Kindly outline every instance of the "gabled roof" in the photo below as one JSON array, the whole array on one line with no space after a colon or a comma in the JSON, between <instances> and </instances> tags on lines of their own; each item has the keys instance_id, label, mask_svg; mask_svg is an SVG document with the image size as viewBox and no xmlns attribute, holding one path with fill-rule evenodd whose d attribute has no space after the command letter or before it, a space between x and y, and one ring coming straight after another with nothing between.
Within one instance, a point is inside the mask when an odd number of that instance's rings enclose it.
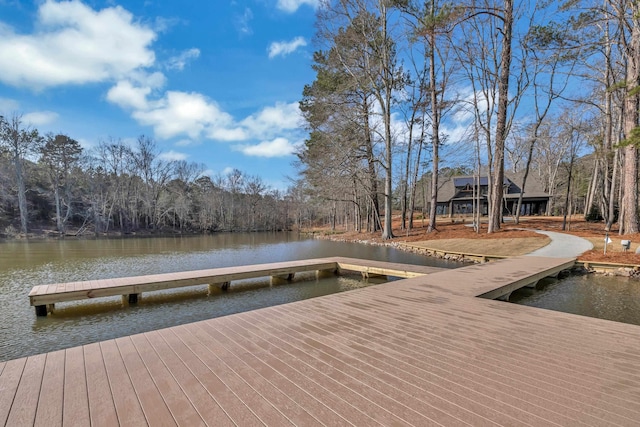
<instances>
[{"instance_id":1,"label":"gabled roof","mask_svg":"<svg viewBox=\"0 0 640 427\"><path fill-rule=\"evenodd\" d=\"M453 183L454 187L458 188L462 187L466 187L467 185L472 186L477 182L476 178L468 176L462 176L458 177L453 177ZM488 177L484 176L485 177L480 177L480 186L484 186L488 185Z\"/></svg>"},{"instance_id":2,"label":"gabled roof","mask_svg":"<svg viewBox=\"0 0 640 427\"><path fill-rule=\"evenodd\" d=\"M457 196L459 189L469 186L472 188L477 179L472 176L453 176L451 177L440 177L438 193L438 203L446 203ZM542 184L533 173L529 173L526 184L524 198L548 198L549 194L544 191ZM518 197L524 173L505 173L504 184L509 186L509 193L504 196L508 198ZM480 186L485 188L488 184L488 176L480 176Z\"/></svg>"}]
</instances>

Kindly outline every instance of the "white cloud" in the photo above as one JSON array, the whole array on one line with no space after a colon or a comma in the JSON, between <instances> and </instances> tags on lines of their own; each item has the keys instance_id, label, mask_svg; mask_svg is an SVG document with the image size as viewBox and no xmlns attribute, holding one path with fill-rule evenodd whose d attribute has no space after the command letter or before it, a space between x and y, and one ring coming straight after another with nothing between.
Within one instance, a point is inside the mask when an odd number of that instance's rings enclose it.
<instances>
[{"instance_id":1,"label":"white cloud","mask_svg":"<svg viewBox=\"0 0 640 427\"><path fill-rule=\"evenodd\" d=\"M146 97L151 93L151 87L136 87L129 81L124 80L119 82L107 92L107 99L111 102L125 109L137 109L142 110L147 108L147 101Z\"/></svg>"},{"instance_id":2,"label":"white cloud","mask_svg":"<svg viewBox=\"0 0 640 427\"><path fill-rule=\"evenodd\" d=\"M188 156L187 154L182 153L171 150L170 151L162 153L158 156L160 159L165 160L171 161L186 160Z\"/></svg>"},{"instance_id":3,"label":"white cloud","mask_svg":"<svg viewBox=\"0 0 640 427\"><path fill-rule=\"evenodd\" d=\"M208 131L207 137L214 140L221 141L240 141L248 139L248 135L246 131L241 128L237 127L235 128L213 128Z\"/></svg>"},{"instance_id":4,"label":"white cloud","mask_svg":"<svg viewBox=\"0 0 640 427\"><path fill-rule=\"evenodd\" d=\"M238 145L233 148L240 151L246 155L251 156L272 158L273 157L282 157L290 155L294 153L296 149L296 145L291 143L287 138L279 137L271 141L263 141L256 145Z\"/></svg>"},{"instance_id":5,"label":"white cloud","mask_svg":"<svg viewBox=\"0 0 640 427\"><path fill-rule=\"evenodd\" d=\"M89 140L82 138L77 139L77 140L80 144L84 150L90 150L96 147L96 145L95 141Z\"/></svg>"},{"instance_id":6,"label":"white cloud","mask_svg":"<svg viewBox=\"0 0 640 427\"><path fill-rule=\"evenodd\" d=\"M235 169L236 168L231 167L227 167L222 171L222 175L228 175L232 173Z\"/></svg>"},{"instance_id":7,"label":"white cloud","mask_svg":"<svg viewBox=\"0 0 640 427\"><path fill-rule=\"evenodd\" d=\"M196 145L198 144L197 142L190 139L181 139L174 144L177 146L184 147Z\"/></svg>"},{"instance_id":8,"label":"white cloud","mask_svg":"<svg viewBox=\"0 0 640 427\"><path fill-rule=\"evenodd\" d=\"M0 24L0 81L10 85L32 87L38 89L51 86L106 81L122 77L141 67L148 67L154 63L155 55L149 47L156 37L156 33L149 28L135 21L131 13L119 6L111 7L96 11L77 0L59 2L48 0L40 5L37 16L36 31L32 34L18 34L10 27Z\"/></svg>"},{"instance_id":9,"label":"white cloud","mask_svg":"<svg viewBox=\"0 0 640 427\"><path fill-rule=\"evenodd\" d=\"M253 13L250 8L246 7L242 15L237 15L235 18L235 25L238 32L242 35L249 35L253 33L252 29L249 22L253 19Z\"/></svg>"},{"instance_id":10,"label":"white cloud","mask_svg":"<svg viewBox=\"0 0 640 427\"><path fill-rule=\"evenodd\" d=\"M159 72L148 73L148 72L140 70L136 70L128 75L128 80L132 81L139 85L148 87L152 89L159 89L163 87L166 83L166 78L163 73Z\"/></svg>"},{"instance_id":11,"label":"white cloud","mask_svg":"<svg viewBox=\"0 0 640 427\"><path fill-rule=\"evenodd\" d=\"M160 17L156 17L153 28L156 32L161 33L166 33L172 28L178 25L182 22L179 18L174 17L170 18Z\"/></svg>"},{"instance_id":12,"label":"white cloud","mask_svg":"<svg viewBox=\"0 0 640 427\"><path fill-rule=\"evenodd\" d=\"M23 123L34 126L41 126L50 124L56 121L58 117L57 113L49 111L41 111L39 112L34 112L28 113L23 115L22 119Z\"/></svg>"},{"instance_id":13,"label":"white cloud","mask_svg":"<svg viewBox=\"0 0 640 427\"><path fill-rule=\"evenodd\" d=\"M233 119L229 114L221 110L218 105L201 94L172 91L167 91L162 99L155 101L147 101L148 108L134 111L133 116L141 124L153 126L157 136L166 139L181 135L186 135L195 140L205 133L209 133L211 129L219 128L224 129L233 124Z\"/></svg>"},{"instance_id":14,"label":"white cloud","mask_svg":"<svg viewBox=\"0 0 640 427\"><path fill-rule=\"evenodd\" d=\"M298 103L278 103L274 106L266 107L259 112L244 119L241 123L248 131L252 135L257 137L268 138L284 130L295 129L299 127L302 119Z\"/></svg>"},{"instance_id":15,"label":"white cloud","mask_svg":"<svg viewBox=\"0 0 640 427\"><path fill-rule=\"evenodd\" d=\"M479 91L475 95L471 87L463 88L458 90L458 98L462 101L454 112L451 119L457 124L461 125L466 124L474 120L476 112L475 113L476 103L481 114L484 114L492 108L492 102L486 98L483 92Z\"/></svg>"},{"instance_id":16,"label":"white cloud","mask_svg":"<svg viewBox=\"0 0 640 427\"><path fill-rule=\"evenodd\" d=\"M18 110L19 104L17 101L11 99L5 98L0 97L0 115L4 115L5 117L9 115L13 112Z\"/></svg>"},{"instance_id":17,"label":"white cloud","mask_svg":"<svg viewBox=\"0 0 640 427\"><path fill-rule=\"evenodd\" d=\"M199 93L191 92L167 91L161 98L153 99L154 90L148 85L138 85L133 81L124 80L119 82L108 91L106 99L122 108L132 110L132 117L141 124L153 127L155 135L163 139L173 138L178 136L189 137L178 143L182 146L191 145L201 138L225 142L244 141L251 139L272 139L299 129L301 121L301 114L297 103L277 103L273 106L268 106L254 114L238 122L229 114L221 109L216 102Z\"/></svg>"},{"instance_id":18,"label":"white cloud","mask_svg":"<svg viewBox=\"0 0 640 427\"><path fill-rule=\"evenodd\" d=\"M292 13L296 11L300 7L304 4L306 4L314 8L318 6L320 0L277 0L277 7L278 9L288 13Z\"/></svg>"},{"instance_id":19,"label":"white cloud","mask_svg":"<svg viewBox=\"0 0 640 427\"><path fill-rule=\"evenodd\" d=\"M274 42L271 43L268 49L268 55L270 59L274 58L278 56L286 56L296 51L298 48L306 46L307 44L306 40L302 37L297 37L292 40L287 42L286 41Z\"/></svg>"},{"instance_id":20,"label":"white cloud","mask_svg":"<svg viewBox=\"0 0 640 427\"><path fill-rule=\"evenodd\" d=\"M200 55L200 50L196 48L192 48L182 52L177 56L173 57L168 60L167 67L169 69L183 70L187 63L192 60L197 59Z\"/></svg>"},{"instance_id":21,"label":"white cloud","mask_svg":"<svg viewBox=\"0 0 640 427\"><path fill-rule=\"evenodd\" d=\"M441 133L445 135L447 143L455 143L467 140L470 136L470 125L455 124L453 127L445 126L441 129Z\"/></svg>"}]
</instances>

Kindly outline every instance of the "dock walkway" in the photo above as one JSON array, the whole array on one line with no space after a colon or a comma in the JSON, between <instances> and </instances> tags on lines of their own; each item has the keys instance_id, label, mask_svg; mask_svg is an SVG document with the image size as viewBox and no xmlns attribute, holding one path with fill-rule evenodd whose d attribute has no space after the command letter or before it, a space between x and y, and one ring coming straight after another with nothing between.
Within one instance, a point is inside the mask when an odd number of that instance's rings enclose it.
<instances>
[{"instance_id":1,"label":"dock walkway","mask_svg":"<svg viewBox=\"0 0 640 427\"><path fill-rule=\"evenodd\" d=\"M345 292L0 363L0 425L93 425L286 426L342 425L541 426L637 426L640 420L640 327L475 297L487 291L480 284L503 283L501 278L515 277L531 266L532 258L522 257L493 263L470 266ZM544 259L535 267L544 271Z\"/></svg>"},{"instance_id":2,"label":"dock walkway","mask_svg":"<svg viewBox=\"0 0 640 427\"><path fill-rule=\"evenodd\" d=\"M57 303L122 295L124 302L136 303L143 292L148 292L200 285L216 286L227 289L232 281L264 277L270 277L272 282L292 280L296 273L314 271L318 274L327 273L333 274L341 271L360 272L363 276L376 275L389 275L404 278L409 278L445 270L441 268L424 266L413 266L409 271L404 264L353 259L345 257L333 257L264 264L218 268L151 275L146 275L108 279L38 285L33 287L29 294L30 305L35 307L37 316L46 316Z\"/></svg>"}]
</instances>

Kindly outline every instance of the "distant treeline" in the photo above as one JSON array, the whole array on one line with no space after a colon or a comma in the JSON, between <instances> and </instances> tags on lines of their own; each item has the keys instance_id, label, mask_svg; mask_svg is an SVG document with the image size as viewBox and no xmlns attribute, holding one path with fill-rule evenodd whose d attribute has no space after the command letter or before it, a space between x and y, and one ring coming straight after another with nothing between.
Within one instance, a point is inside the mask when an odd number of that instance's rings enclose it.
<instances>
[{"instance_id":1,"label":"distant treeline","mask_svg":"<svg viewBox=\"0 0 640 427\"><path fill-rule=\"evenodd\" d=\"M212 178L204 174L205 165L178 160L163 160L152 138L141 135L133 146L116 139L100 142L96 148L89 151L83 149L77 141L63 134L40 136L38 131L23 125L20 115L7 119L1 116L0 153L0 235L10 236L29 233L39 229L55 230L60 233L92 233L173 232L256 231L284 230L299 226L309 215L304 198L293 189L285 192L270 188L257 176L248 175L238 170Z\"/></svg>"}]
</instances>

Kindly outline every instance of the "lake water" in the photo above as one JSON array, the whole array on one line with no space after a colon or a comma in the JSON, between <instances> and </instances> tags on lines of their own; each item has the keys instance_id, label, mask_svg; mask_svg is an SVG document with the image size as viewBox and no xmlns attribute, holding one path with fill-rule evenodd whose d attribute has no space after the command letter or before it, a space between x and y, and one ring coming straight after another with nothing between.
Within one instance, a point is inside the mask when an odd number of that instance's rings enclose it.
<instances>
[{"instance_id":1,"label":"lake water","mask_svg":"<svg viewBox=\"0 0 640 427\"><path fill-rule=\"evenodd\" d=\"M311 239L292 233L226 233L205 236L133 238L92 240L14 241L0 243L0 361L26 356L176 325L343 291L382 282L374 279L364 282L358 276L329 278L318 280L312 275L305 277L298 275L292 284L269 287L268 279L234 282L228 292L219 291L208 297L206 286L143 294L140 304L123 308L120 297L56 304L56 314L46 317L36 317L34 308L29 305L28 294L32 287L39 284L67 282L162 273L333 256L341 256L453 268L461 265L385 247Z\"/></svg>"},{"instance_id":2,"label":"lake water","mask_svg":"<svg viewBox=\"0 0 640 427\"><path fill-rule=\"evenodd\" d=\"M360 276L334 277L316 280L314 275L297 275L294 283L270 287L268 279L234 282L228 292L218 291L208 297L206 286L144 294L138 305L123 308L120 297L57 304L54 316L36 317L27 296L33 286L39 284L121 277L332 256L344 256L384 261L454 268L462 265L384 247L310 239L291 233L231 233L206 236L134 238L90 240L17 241L0 243L0 361L89 343L181 324L348 290L383 282L379 279L361 280ZM511 301L520 304L640 325L640 280L596 275L584 275L549 281L539 290L524 289L512 294Z\"/></svg>"},{"instance_id":3,"label":"lake water","mask_svg":"<svg viewBox=\"0 0 640 427\"><path fill-rule=\"evenodd\" d=\"M633 324L640 325L640 279L590 274L570 276L560 280L547 280L539 290L525 289L515 292L511 295L510 302L569 313Z\"/></svg>"}]
</instances>

